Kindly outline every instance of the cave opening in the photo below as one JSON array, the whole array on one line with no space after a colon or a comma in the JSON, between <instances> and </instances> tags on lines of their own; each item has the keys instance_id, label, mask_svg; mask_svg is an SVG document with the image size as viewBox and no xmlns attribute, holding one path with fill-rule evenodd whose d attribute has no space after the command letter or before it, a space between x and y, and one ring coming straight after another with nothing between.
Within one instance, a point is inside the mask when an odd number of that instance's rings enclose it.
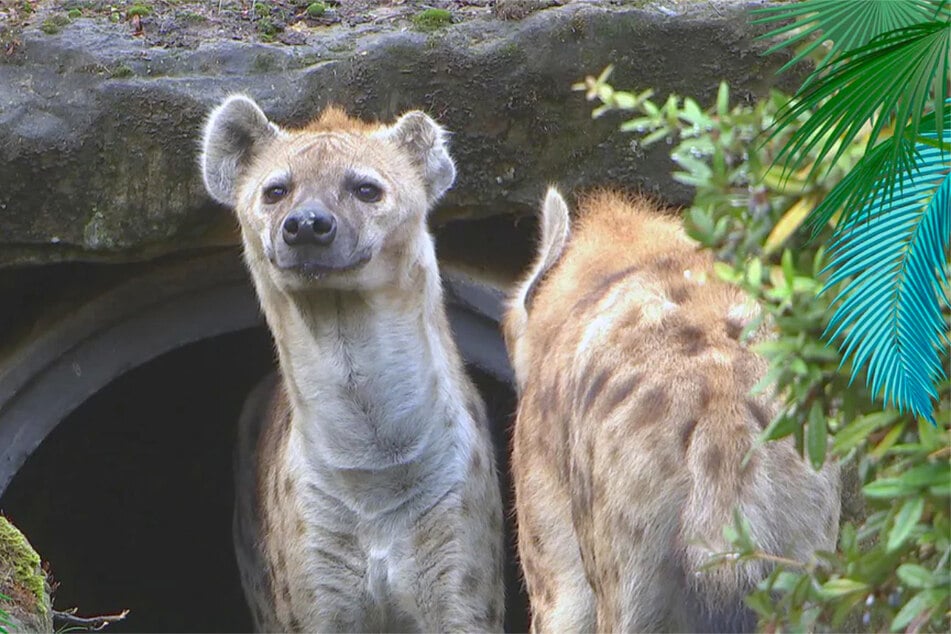
<instances>
[{"instance_id":1,"label":"cave opening","mask_svg":"<svg viewBox=\"0 0 951 634\"><path fill-rule=\"evenodd\" d=\"M251 620L241 589L231 541L233 490L231 461L237 420L245 395L274 365L273 346L267 329L260 327L206 339L168 352L120 376L77 408L54 429L20 469L0 499L0 510L20 528L50 567L57 586L53 601L58 610L76 606L82 615L111 614L129 608L128 618L107 628L114 632L251 631ZM507 436L516 401L508 385L471 367L470 372L485 398L492 418L506 507L509 554L506 570L507 604L506 631L527 630L526 601L521 587L514 555Z\"/></svg>"}]
</instances>

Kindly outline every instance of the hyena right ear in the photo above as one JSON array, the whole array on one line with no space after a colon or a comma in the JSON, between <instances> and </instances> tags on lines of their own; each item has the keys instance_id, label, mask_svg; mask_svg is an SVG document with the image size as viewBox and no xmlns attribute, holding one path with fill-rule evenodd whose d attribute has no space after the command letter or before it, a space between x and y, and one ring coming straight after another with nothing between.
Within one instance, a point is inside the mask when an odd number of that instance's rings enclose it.
<instances>
[{"instance_id":1,"label":"hyena right ear","mask_svg":"<svg viewBox=\"0 0 951 634\"><path fill-rule=\"evenodd\" d=\"M229 97L211 112L204 129L201 160L204 183L209 194L218 201L231 206L235 206L238 180L242 172L265 144L278 136L279 130L275 124L271 123L253 100L241 95L235 95Z\"/></svg>"},{"instance_id":2,"label":"hyena right ear","mask_svg":"<svg viewBox=\"0 0 951 634\"><path fill-rule=\"evenodd\" d=\"M554 187L549 187L539 215L539 227L540 231L539 242L535 260L528 274L516 287L516 291L509 304L505 322L506 342L513 346L522 335L528 319L528 311L540 284L548 272L560 259L568 241L570 233L570 216L568 207L563 197Z\"/></svg>"},{"instance_id":3,"label":"hyena right ear","mask_svg":"<svg viewBox=\"0 0 951 634\"><path fill-rule=\"evenodd\" d=\"M540 283L548 272L560 259L568 240L570 232L570 216L568 207L563 197L554 187L549 187L539 215L539 226L540 232L538 249L535 262L522 290L521 302L527 310L532 301Z\"/></svg>"}]
</instances>

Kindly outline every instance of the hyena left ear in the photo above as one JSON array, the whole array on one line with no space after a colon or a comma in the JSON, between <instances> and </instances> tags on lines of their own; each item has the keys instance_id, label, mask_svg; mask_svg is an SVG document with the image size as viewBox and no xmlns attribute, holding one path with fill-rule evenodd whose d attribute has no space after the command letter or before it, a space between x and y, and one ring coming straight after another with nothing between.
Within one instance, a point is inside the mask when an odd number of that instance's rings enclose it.
<instances>
[{"instance_id":1,"label":"hyena left ear","mask_svg":"<svg viewBox=\"0 0 951 634\"><path fill-rule=\"evenodd\" d=\"M392 139L409 153L413 160L421 169L427 189L428 202L431 204L438 200L453 183L456 175L455 167L446 147L446 138L449 134L431 118L421 111L412 111L402 115L395 124L382 132L385 136Z\"/></svg>"}]
</instances>

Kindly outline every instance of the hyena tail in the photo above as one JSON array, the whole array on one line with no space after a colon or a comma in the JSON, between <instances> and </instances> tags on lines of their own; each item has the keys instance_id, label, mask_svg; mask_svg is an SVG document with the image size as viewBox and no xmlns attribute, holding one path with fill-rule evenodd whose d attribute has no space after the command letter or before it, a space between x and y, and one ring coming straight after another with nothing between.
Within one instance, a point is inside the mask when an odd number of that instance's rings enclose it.
<instances>
[{"instance_id":1,"label":"hyena tail","mask_svg":"<svg viewBox=\"0 0 951 634\"><path fill-rule=\"evenodd\" d=\"M568 207L563 197L554 187L549 187L539 215L540 240L535 260L529 273L519 284L510 303L507 319L507 334L513 341L522 335L528 318L528 310L541 283L550 269L558 262L567 244L570 231L570 217Z\"/></svg>"},{"instance_id":2,"label":"hyena tail","mask_svg":"<svg viewBox=\"0 0 951 634\"><path fill-rule=\"evenodd\" d=\"M694 483L683 515L682 526L685 551L684 572L692 600L696 631L715 632L754 632L757 624L755 613L745 605L743 598L769 573L770 565L761 559L748 560L739 562L724 554L732 550L723 533L725 527L734 525L737 510L747 519L757 542L764 540L767 551L772 551L773 531L763 524L764 516L774 510L762 503L760 492L749 495L750 489L763 485L767 475L759 472L759 453L745 466L744 459L753 444L755 433L747 429L737 429L735 425L698 425L687 452L687 465Z\"/></svg>"}]
</instances>

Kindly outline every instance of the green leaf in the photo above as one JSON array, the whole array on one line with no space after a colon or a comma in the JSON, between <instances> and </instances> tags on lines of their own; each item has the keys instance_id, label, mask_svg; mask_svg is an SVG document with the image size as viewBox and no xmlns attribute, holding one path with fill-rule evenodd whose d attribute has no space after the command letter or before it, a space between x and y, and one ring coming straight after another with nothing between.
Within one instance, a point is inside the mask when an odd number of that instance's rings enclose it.
<instances>
[{"instance_id":1,"label":"green leaf","mask_svg":"<svg viewBox=\"0 0 951 634\"><path fill-rule=\"evenodd\" d=\"M808 599L812 585L812 581L809 575L802 575L789 594L789 601L795 606L800 606Z\"/></svg>"},{"instance_id":2,"label":"green leaf","mask_svg":"<svg viewBox=\"0 0 951 634\"><path fill-rule=\"evenodd\" d=\"M784 249L781 260L781 262L783 273L787 286L791 288L793 281L796 276L792 253L789 249Z\"/></svg>"},{"instance_id":3,"label":"green leaf","mask_svg":"<svg viewBox=\"0 0 951 634\"><path fill-rule=\"evenodd\" d=\"M748 595L744 599L744 601L748 607L758 614L763 616L771 614L773 610L773 602L770 598L767 593L761 592L755 592Z\"/></svg>"},{"instance_id":4,"label":"green leaf","mask_svg":"<svg viewBox=\"0 0 951 634\"><path fill-rule=\"evenodd\" d=\"M792 591L798 581L799 581L800 575L786 570L779 570L778 574L775 579L772 587L777 590L788 592Z\"/></svg>"},{"instance_id":5,"label":"green leaf","mask_svg":"<svg viewBox=\"0 0 951 634\"><path fill-rule=\"evenodd\" d=\"M714 222L712 216L708 213L696 207L691 207L688 216L689 223L695 227L700 234L706 236L711 236L714 232Z\"/></svg>"},{"instance_id":6,"label":"green leaf","mask_svg":"<svg viewBox=\"0 0 951 634\"><path fill-rule=\"evenodd\" d=\"M889 535L886 549L890 552L897 550L911 534L922 515L924 509L925 501L923 497L917 497L905 501L898 513Z\"/></svg>"},{"instance_id":7,"label":"green leaf","mask_svg":"<svg viewBox=\"0 0 951 634\"><path fill-rule=\"evenodd\" d=\"M934 585L935 581L934 576L929 570L917 564L906 563L901 565L897 570L897 576L907 587L919 589L929 588Z\"/></svg>"},{"instance_id":8,"label":"green leaf","mask_svg":"<svg viewBox=\"0 0 951 634\"><path fill-rule=\"evenodd\" d=\"M701 125L708 120L700 108L696 101L690 98L686 98L684 101L684 108L681 117L688 122L694 125Z\"/></svg>"},{"instance_id":9,"label":"green leaf","mask_svg":"<svg viewBox=\"0 0 951 634\"><path fill-rule=\"evenodd\" d=\"M862 490L865 496L872 498L893 498L917 491L915 486L910 486L898 478L880 478L864 486Z\"/></svg>"},{"instance_id":10,"label":"green leaf","mask_svg":"<svg viewBox=\"0 0 951 634\"><path fill-rule=\"evenodd\" d=\"M727 115L729 110L729 85L724 81L720 82L718 89L716 104L716 113L721 118Z\"/></svg>"},{"instance_id":11,"label":"green leaf","mask_svg":"<svg viewBox=\"0 0 951 634\"><path fill-rule=\"evenodd\" d=\"M863 596L858 594L837 599L833 605L835 606L831 619L832 628L828 631L838 632L842 632L846 631L843 624L851 611L858 605L863 602Z\"/></svg>"},{"instance_id":12,"label":"green leaf","mask_svg":"<svg viewBox=\"0 0 951 634\"><path fill-rule=\"evenodd\" d=\"M800 427L792 416L782 415L773 420L761 434L758 440L767 441L776 440L787 436L795 432Z\"/></svg>"},{"instance_id":13,"label":"green leaf","mask_svg":"<svg viewBox=\"0 0 951 634\"><path fill-rule=\"evenodd\" d=\"M758 258L753 258L750 262L747 269L747 279L750 284L754 286L760 285L762 278L763 267L762 266L762 261Z\"/></svg>"},{"instance_id":14,"label":"green leaf","mask_svg":"<svg viewBox=\"0 0 951 634\"><path fill-rule=\"evenodd\" d=\"M946 482L939 485L930 486L928 490L930 494L936 497L951 497L951 482Z\"/></svg>"},{"instance_id":15,"label":"green leaf","mask_svg":"<svg viewBox=\"0 0 951 634\"><path fill-rule=\"evenodd\" d=\"M649 134L641 140L641 145L645 146L645 147L653 144L661 140L666 137L669 133L667 129L661 128Z\"/></svg>"},{"instance_id":16,"label":"green leaf","mask_svg":"<svg viewBox=\"0 0 951 634\"><path fill-rule=\"evenodd\" d=\"M614 96L614 107L618 109L630 110L636 108L637 102L635 95L627 92L617 92Z\"/></svg>"},{"instance_id":17,"label":"green leaf","mask_svg":"<svg viewBox=\"0 0 951 634\"><path fill-rule=\"evenodd\" d=\"M808 417L808 423L806 441L807 449L812 466L815 470L819 470L824 463L827 446L827 424L820 403L817 401L812 403Z\"/></svg>"},{"instance_id":18,"label":"green leaf","mask_svg":"<svg viewBox=\"0 0 951 634\"><path fill-rule=\"evenodd\" d=\"M720 279L731 282L735 282L739 280L740 276L739 274L733 266L724 262L716 261L713 266L714 272L718 277Z\"/></svg>"},{"instance_id":19,"label":"green leaf","mask_svg":"<svg viewBox=\"0 0 951 634\"><path fill-rule=\"evenodd\" d=\"M843 596L857 592L867 591L869 587L868 584L848 578L831 579L823 584L820 589L820 593L827 598L833 598Z\"/></svg>"},{"instance_id":20,"label":"green leaf","mask_svg":"<svg viewBox=\"0 0 951 634\"><path fill-rule=\"evenodd\" d=\"M836 433L833 443L833 452L841 456L846 454L867 438L870 433L894 422L898 417L897 413L890 411L875 412L855 419Z\"/></svg>"},{"instance_id":21,"label":"green leaf","mask_svg":"<svg viewBox=\"0 0 951 634\"><path fill-rule=\"evenodd\" d=\"M840 211L863 209L874 200L875 186L883 174L895 174L896 160L903 165L911 165L914 157L914 143L903 139L896 151L890 140L880 143L866 151L864 155L845 176L820 202L808 217L806 223L814 238L827 226Z\"/></svg>"},{"instance_id":22,"label":"green leaf","mask_svg":"<svg viewBox=\"0 0 951 634\"><path fill-rule=\"evenodd\" d=\"M884 437L868 454L875 459L881 459L885 454L897 441L903 432L906 425L907 420L901 420L889 430Z\"/></svg>"},{"instance_id":23,"label":"green leaf","mask_svg":"<svg viewBox=\"0 0 951 634\"><path fill-rule=\"evenodd\" d=\"M895 617L890 626L892 631L896 631L905 627L914 620L922 615L933 612L948 592L934 589L920 591L906 603Z\"/></svg>"},{"instance_id":24,"label":"green leaf","mask_svg":"<svg viewBox=\"0 0 951 634\"><path fill-rule=\"evenodd\" d=\"M926 487L931 485L945 483L951 480L951 463L944 461L936 461L919 465L907 470L899 477L910 486L919 487Z\"/></svg>"},{"instance_id":25,"label":"green leaf","mask_svg":"<svg viewBox=\"0 0 951 634\"><path fill-rule=\"evenodd\" d=\"M634 132L641 133L649 130L652 131L656 128L656 124L647 117L642 117L638 118L632 119L621 124L620 129L623 132Z\"/></svg>"}]
</instances>

